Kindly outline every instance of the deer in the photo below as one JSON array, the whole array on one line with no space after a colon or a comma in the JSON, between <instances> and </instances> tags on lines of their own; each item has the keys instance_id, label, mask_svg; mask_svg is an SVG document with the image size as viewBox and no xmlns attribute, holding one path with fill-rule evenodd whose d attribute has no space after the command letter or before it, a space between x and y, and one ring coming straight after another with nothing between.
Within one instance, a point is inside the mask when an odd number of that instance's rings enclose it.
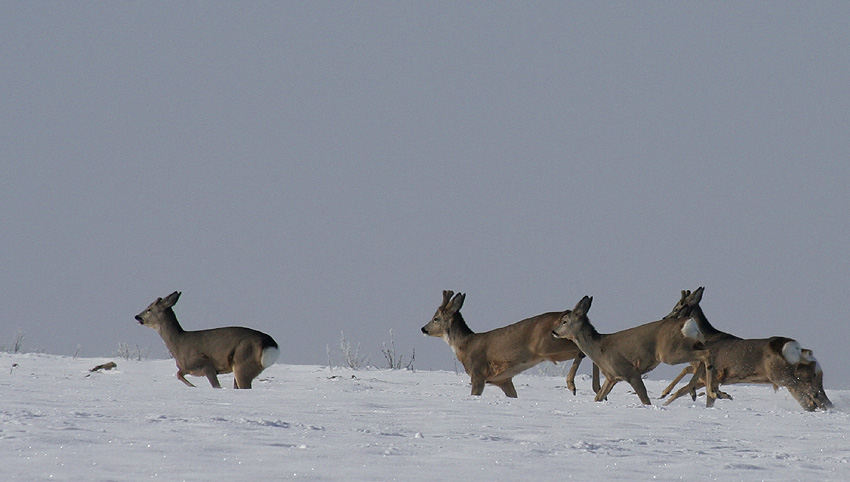
<instances>
[{"instance_id":1,"label":"deer","mask_svg":"<svg viewBox=\"0 0 850 482\"><path fill-rule=\"evenodd\" d=\"M832 408L832 404L823 388L823 372L812 351L804 348L794 339L777 336L760 339L744 339L721 331L712 327L700 306L705 287L701 287L693 292L682 290L680 300L668 317L690 316L695 319L706 336L706 346L713 352L718 384L752 383L761 384L772 384L776 391L780 387L786 387L798 403L807 411ZM689 383L666 401L665 406L687 393L695 400L697 390L705 385L703 364L694 361L690 366L686 367L662 393L661 398L665 398L680 380L689 373L694 373ZM707 393L706 406L712 407L716 399Z\"/></svg>"},{"instance_id":2,"label":"deer","mask_svg":"<svg viewBox=\"0 0 850 482\"><path fill-rule=\"evenodd\" d=\"M182 294L176 291L166 297L157 299L135 317L139 324L155 329L159 334L175 360L178 368L177 378L188 386L196 386L186 379L184 375L206 376L213 388L221 388L217 374L234 373L234 389L251 389L253 380L265 369L274 364L280 355L278 345L272 337L259 331L243 327L225 327L186 332L180 325L172 308Z\"/></svg>"},{"instance_id":3,"label":"deer","mask_svg":"<svg viewBox=\"0 0 850 482\"><path fill-rule=\"evenodd\" d=\"M471 379L471 395L478 396L482 394L486 384L492 384L500 388L508 398L517 398L517 392L511 380L514 376L546 360L557 362L572 359L573 363L567 377L567 388L576 394L574 378L584 354L572 341L553 339L549 334L559 320L562 312L544 313L491 331L476 333L471 330L459 312L467 295L444 289L442 302L432 318L421 330L424 335L441 338L449 345ZM593 375L593 389L599 390L599 370L594 366Z\"/></svg>"},{"instance_id":4,"label":"deer","mask_svg":"<svg viewBox=\"0 0 850 482\"><path fill-rule=\"evenodd\" d=\"M833 403L828 399L823 386L823 371L820 365L810 349L803 349L801 353L802 357L802 361L798 368L798 377L802 379L813 379L812 384L814 388L812 392L799 395L793 393L798 390L793 387L786 387L792 394L796 400L805 399L809 407L813 402L817 408L826 409L830 409L834 408ZM774 384L774 391L778 390L778 386Z\"/></svg>"},{"instance_id":5,"label":"deer","mask_svg":"<svg viewBox=\"0 0 850 482\"><path fill-rule=\"evenodd\" d=\"M596 393L595 401L604 401L617 382L624 380L630 384L643 404L652 405L641 377L662 363L673 365L699 360L708 368L708 389L715 397L724 398L729 396L721 392L714 393L714 368L712 354L704 345L704 338L694 318L673 318L656 321L613 333L600 334L590 322L587 316L593 297L584 296L573 309L562 314L561 321L552 332L552 337L570 339L594 362L606 379L600 390Z\"/></svg>"},{"instance_id":6,"label":"deer","mask_svg":"<svg viewBox=\"0 0 850 482\"><path fill-rule=\"evenodd\" d=\"M701 309L697 310L704 291L704 287L700 287L692 293L690 290L682 290L680 299L669 314L663 319L673 318L677 318L694 315L693 317L696 321L707 342L713 342L721 340L740 340L741 338L731 334L718 330L708 322L707 318L703 315ZM665 398L674 387L687 375L695 372L699 365L698 361L684 367L678 376L672 381L670 385L663 390L659 398ZM692 398L696 399L696 388L692 388L691 392Z\"/></svg>"}]
</instances>

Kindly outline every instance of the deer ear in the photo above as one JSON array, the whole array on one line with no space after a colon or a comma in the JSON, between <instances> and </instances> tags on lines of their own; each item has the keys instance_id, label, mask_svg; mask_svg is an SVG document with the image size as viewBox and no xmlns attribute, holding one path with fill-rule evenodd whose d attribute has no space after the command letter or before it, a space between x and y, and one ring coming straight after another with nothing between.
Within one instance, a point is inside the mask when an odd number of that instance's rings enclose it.
<instances>
[{"instance_id":1,"label":"deer ear","mask_svg":"<svg viewBox=\"0 0 850 482\"><path fill-rule=\"evenodd\" d=\"M704 291L704 287L700 287L691 294L689 303L692 307L700 303Z\"/></svg>"},{"instance_id":2,"label":"deer ear","mask_svg":"<svg viewBox=\"0 0 850 482\"><path fill-rule=\"evenodd\" d=\"M163 301L163 306L167 308L169 308L173 306L178 300L181 294L181 292L176 291L166 297Z\"/></svg>"},{"instance_id":3,"label":"deer ear","mask_svg":"<svg viewBox=\"0 0 850 482\"><path fill-rule=\"evenodd\" d=\"M448 305L451 300L451 299L454 294L454 292L450 290L443 290L443 301L441 307L444 308Z\"/></svg>"},{"instance_id":4,"label":"deer ear","mask_svg":"<svg viewBox=\"0 0 850 482\"><path fill-rule=\"evenodd\" d=\"M451 301L447 306L446 309L452 313L457 313L461 308L465 299L465 294L461 293L457 293Z\"/></svg>"},{"instance_id":5,"label":"deer ear","mask_svg":"<svg viewBox=\"0 0 850 482\"><path fill-rule=\"evenodd\" d=\"M581 316L586 315L590 308L593 298L589 296L584 296L576 305L573 311L576 315Z\"/></svg>"}]
</instances>

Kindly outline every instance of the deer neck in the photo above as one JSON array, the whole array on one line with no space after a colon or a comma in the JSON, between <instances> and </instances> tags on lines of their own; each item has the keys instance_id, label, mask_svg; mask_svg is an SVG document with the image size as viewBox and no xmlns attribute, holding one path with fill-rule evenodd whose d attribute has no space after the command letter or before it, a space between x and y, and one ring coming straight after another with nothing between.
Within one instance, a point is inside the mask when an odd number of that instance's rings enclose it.
<instances>
[{"instance_id":1,"label":"deer neck","mask_svg":"<svg viewBox=\"0 0 850 482\"><path fill-rule=\"evenodd\" d=\"M575 334L575 339L574 341L581 351L593 360L598 359L598 355L601 355L602 351L601 346L601 341L604 336L596 331L595 327L588 322L584 322Z\"/></svg>"},{"instance_id":2,"label":"deer neck","mask_svg":"<svg viewBox=\"0 0 850 482\"><path fill-rule=\"evenodd\" d=\"M697 325L704 336L710 337L720 335L725 335L725 333L718 330L711 325L704 314L700 306L696 305L691 312L690 317L694 319L697 323Z\"/></svg>"},{"instance_id":3,"label":"deer neck","mask_svg":"<svg viewBox=\"0 0 850 482\"><path fill-rule=\"evenodd\" d=\"M461 358L460 350L475 333L470 329L461 315L457 313L454 318L445 337L446 341L453 350L458 358Z\"/></svg>"},{"instance_id":4,"label":"deer neck","mask_svg":"<svg viewBox=\"0 0 850 482\"><path fill-rule=\"evenodd\" d=\"M172 354L175 355L175 349L177 348L179 340L185 332L180 325L173 311L170 309L164 313L163 322L157 325L156 329Z\"/></svg>"}]
</instances>

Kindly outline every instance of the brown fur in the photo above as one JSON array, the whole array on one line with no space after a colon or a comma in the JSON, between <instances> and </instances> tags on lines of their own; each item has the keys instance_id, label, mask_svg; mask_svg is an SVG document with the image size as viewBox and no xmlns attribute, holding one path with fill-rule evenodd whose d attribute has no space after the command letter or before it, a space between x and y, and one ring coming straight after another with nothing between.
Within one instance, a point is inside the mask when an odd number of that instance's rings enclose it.
<instances>
[{"instance_id":1,"label":"brown fur","mask_svg":"<svg viewBox=\"0 0 850 482\"><path fill-rule=\"evenodd\" d=\"M545 313L507 326L483 333L474 333L459 314L466 295L446 290L443 294L443 301L430 322L420 329L427 336L441 337L449 344L471 378L472 395L481 395L486 383L494 384L503 390L508 397L518 396L511 380L515 375L543 361L557 362L573 359L573 364L567 379L567 387L575 393L574 376L584 355L573 342L553 338L550 333L559 320L561 312ZM598 387L598 372L594 370L594 386Z\"/></svg>"},{"instance_id":2,"label":"brown fur","mask_svg":"<svg viewBox=\"0 0 850 482\"><path fill-rule=\"evenodd\" d=\"M642 403L650 405L651 403L641 377L661 363L673 365L698 360L704 362L709 368L709 379L713 382L714 371L710 353L699 339L690 338L683 333L683 328L690 320L686 318L665 319L610 334L599 334L586 317L593 298L585 296L574 309L563 314L560 323L553 332L555 336L572 340L599 368L607 380L595 397L596 401L603 400L618 381L625 380L633 387Z\"/></svg>"},{"instance_id":3,"label":"brown fur","mask_svg":"<svg viewBox=\"0 0 850 482\"><path fill-rule=\"evenodd\" d=\"M692 316L708 334L706 338L706 346L714 355L714 362L718 372L716 384L755 383L772 384L776 387L785 386L805 410L810 411L819 408L829 408L831 404L823 389L822 380L823 375L810 350L802 349L803 357L798 363L791 363L781 354L786 344L795 341L784 337L774 337L762 339L745 339L717 330L711 326L699 305L705 288L701 287L693 292L683 290L680 300L669 316ZM665 404L668 404L687 393L696 399L696 390L705 386L704 367L698 362L694 362L691 367L687 367L662 393L661 398L665 397L687 373L695 373L688 385L676 392ZM713 406L715 399L711 395L707 395L706 406Z\"/></svg>"},{"instance_id":4,"label":"brown fur","mask_svg":"<svg viewBox=\"0 0 850 482\"><path fill-rule=\"evenodd\" d=\"M265 369L263 357L267 349L275 349L271 352L276 360L278 344L269 335L252 329L241 327L228 327L194 331L186 331L182 329L172 309L181 293L175 292L164 299L159 297L144 311L135 317L140 324L154 329L159 333L175 360L178 368L177 378L189 386L195 386L186 379L184 375L206 376L214 388L222 388L216 375L234 372L234 388L251 389L252 381ZM273 360L265 360L266 366L275 362Z\"/></svg>"}]
</instances>

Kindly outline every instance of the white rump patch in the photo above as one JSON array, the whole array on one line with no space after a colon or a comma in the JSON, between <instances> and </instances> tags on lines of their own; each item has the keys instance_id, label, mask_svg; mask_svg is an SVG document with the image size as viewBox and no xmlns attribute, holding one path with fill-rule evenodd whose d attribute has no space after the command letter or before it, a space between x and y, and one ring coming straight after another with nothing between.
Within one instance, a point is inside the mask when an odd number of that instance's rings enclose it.
<instances>
[{"instance_id":1,"label":"white rump patch","mask_svg":"<svg viewBox=\"0 0 850 482\"><path fill-rule=\"evenodd\" d=\"M705 341L704 335L701 332L695 319L690 317L684 324L681 330L682 333L686 338L703 342Z\"/></svg>"},{"instance_id":2,"label":"white rump patch","mask_svg":"<svg viewBox=\"0 0 850 482\"><path fill-rule=\"evenodd\" d=\"M267 368L271 366L278 360L280 353L279 349L276 347L270 347L265 348L262 353L261 362L264 368Z\"/></svg>"},{"instance_id":3,"label":"white rump patch","mask_svg":"<svg viewBox=\"0 0 850 482\"><path fill-rule=\"evenodd\" d=\"M782 351L782 355L789 364L795 365L801 362L803 358L802 353L802 349L800 345L797 341L792 340L788 342L783 346Z\"/></svg>"}]
</instances>

